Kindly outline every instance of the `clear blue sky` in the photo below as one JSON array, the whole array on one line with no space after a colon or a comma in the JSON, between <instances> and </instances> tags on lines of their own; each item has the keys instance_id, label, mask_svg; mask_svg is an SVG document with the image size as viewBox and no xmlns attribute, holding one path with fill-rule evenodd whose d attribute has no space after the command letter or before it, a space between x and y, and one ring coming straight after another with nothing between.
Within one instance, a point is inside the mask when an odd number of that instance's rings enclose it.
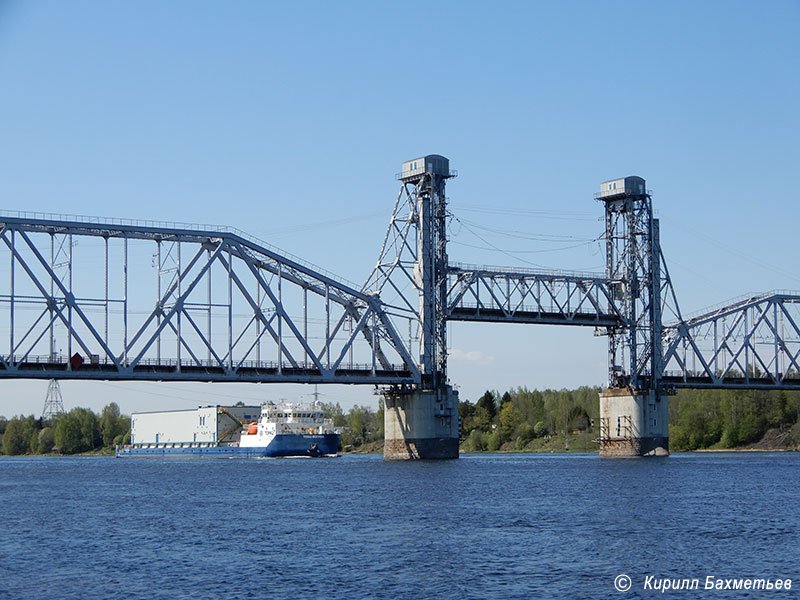
<instances>
[{"instance_id":1,"label":"clear blue sky","mask_svg":"<svg viewBox=\"0 0 800 600\"><path fill-rule=\"evenodd\" d=\"M202 2L0 1L0 209L223 224L238 227L353 281L364 281L374 263L399 185L393 177L404 160L433 152L448 156L460 175L447 185L453 213L462 220L494 230L589 240L601 233L601 207L591 198L603 180L635 173L646 178L660 217L662 244L683 310L688 313L744 293L775 288L800 289L795 247L800 206L795 181L800 163L800 4L797 0L674 2ZM567 387L605 383L605 340L584 329L452 324L450 375L466 399L475 400L484 389ZM601 270L603 258L595 243L564 251L567 242L543 242L470 227L507 254L494 251L465 227L453 224L450 259L483 264ZM195 386L171 384L63 384L66 405L99 408L113 398L126 411L262 398L274 392L264 386ZM0 414L40 413L47 382L0 382ZM343 405L375 402L370 390L337 387L320 390ZM308 388L279 388L285 398L310 393Z\"/></svg>"}]
</instances>

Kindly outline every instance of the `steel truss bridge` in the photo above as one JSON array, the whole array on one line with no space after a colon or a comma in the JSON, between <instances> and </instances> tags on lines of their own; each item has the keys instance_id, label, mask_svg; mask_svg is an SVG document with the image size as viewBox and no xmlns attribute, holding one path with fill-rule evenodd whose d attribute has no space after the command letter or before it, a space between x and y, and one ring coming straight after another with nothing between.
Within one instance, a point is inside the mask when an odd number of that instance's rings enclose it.
<instances>
[{"instance_id":1,"label":"steel truss bridge","mask_svg":"<svg viewBox=\"0 0 800 600\"><path fill-rule=\"evenodd\" d=\"M606 273L528 271L451 263L446 252L448 212L444 186L453 175L446 158L432 155L398 175L401 185L375 269L363 286L351 284L234 229L9 212L0 215L0 378L370 384L397 387L436 387L446 383L447 354L446 321L461 321L584 326L608 337L609 386L666 393L676 388L731 388L800 389L800 294L775 292L743 298L694 317L683 318L659 242L659 226L642 179L640 188L596 194L605 211Z\"/></svg>"},{"instance_id":2,"label":"steel truss bridge","mask_svg":"<svg viewBox=\"0 0 800 600\"><path fill-rule=\"evenodd\" d=\"M0 377L96 379L350 383L387 384L420 381L420 373L391 322L390 311L376 295L363 292L257 243L241 232L132 223L91 222L77 218L3 217L0 233L8 278L0 298L6 317L7 354L0 355Z\"/></svg>"}]
</instances>

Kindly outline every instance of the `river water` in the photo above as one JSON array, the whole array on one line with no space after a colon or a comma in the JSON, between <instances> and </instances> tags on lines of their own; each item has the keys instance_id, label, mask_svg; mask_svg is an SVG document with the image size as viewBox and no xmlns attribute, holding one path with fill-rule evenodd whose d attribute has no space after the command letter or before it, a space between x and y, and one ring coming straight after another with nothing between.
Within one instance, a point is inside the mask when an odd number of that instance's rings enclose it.
<instances>
[{"instance_id":1,"label":"river water","mask_svg":"<svg viewBox=\"0 0 800 600\"><path fill-rule=\"evenodd\" d=\"M330 459L190 460L25 457L0 459L0 503L4 520L0 532L0 598L22 599L201 598L476 598L798 597L800 591L800 453L722 454L675 454L665 459L606 459L583 454L516 454L466 455L455 461L384 462L379 455L344 456ZM792 591L703 591L706 577L792 579ZM697 578L701 589L664 594L643 588L647 578ZM613 585L620 573L631 577L631 590L619 593Z\"/></svg>"}]
</instances>

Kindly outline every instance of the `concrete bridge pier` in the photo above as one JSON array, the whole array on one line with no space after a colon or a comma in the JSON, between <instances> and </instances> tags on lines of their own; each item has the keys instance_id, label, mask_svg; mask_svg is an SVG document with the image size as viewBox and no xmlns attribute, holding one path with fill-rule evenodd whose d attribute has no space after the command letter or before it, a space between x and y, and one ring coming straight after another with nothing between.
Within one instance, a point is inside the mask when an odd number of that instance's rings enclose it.
<instances>
[{"instance_id":1,"label":"concrete bridge pier","mask_svg":"<svg viewBox=\"0 0 800 600\"><path fill-rule=\"evenodd\" d=\"M459 440L460 430L458 406L458 393L448 385L435 389L392 390L384 392L385 410L385 437L384 460L441 459L454 459L459 457Z\"/></svg>"},{"instance_id":2,"label":"concrete bridge pier","mask_svg":"<svg viewBox=\"0 0 800 600\"><path fill-rule=\"evenodd\" d=\"M600 393L600 456L607 457L668 456L669 452L668 425L668 403L667 396L653 391L636 392L628 388L607 389Z\"/></svg>"}]
</instances>

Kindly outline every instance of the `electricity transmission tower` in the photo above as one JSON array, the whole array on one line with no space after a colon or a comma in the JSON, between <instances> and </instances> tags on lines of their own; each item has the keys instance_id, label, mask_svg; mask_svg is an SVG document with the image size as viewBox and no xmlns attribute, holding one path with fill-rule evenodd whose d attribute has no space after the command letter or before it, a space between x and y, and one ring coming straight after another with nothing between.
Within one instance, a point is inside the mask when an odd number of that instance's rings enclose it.
<instances>
[{"instance_id":1,"label":"electricity transmission tower","mask_svg":"<svg viewBox=\"0 0 800 600\"><path fill-rule=\"evenodd\" d=\"M42 419L48 419L61 414L65 413L64 405L59 382L55 379L51 379L49 382L48 389L42 414Z\"/></svg>"}]
</instances>

